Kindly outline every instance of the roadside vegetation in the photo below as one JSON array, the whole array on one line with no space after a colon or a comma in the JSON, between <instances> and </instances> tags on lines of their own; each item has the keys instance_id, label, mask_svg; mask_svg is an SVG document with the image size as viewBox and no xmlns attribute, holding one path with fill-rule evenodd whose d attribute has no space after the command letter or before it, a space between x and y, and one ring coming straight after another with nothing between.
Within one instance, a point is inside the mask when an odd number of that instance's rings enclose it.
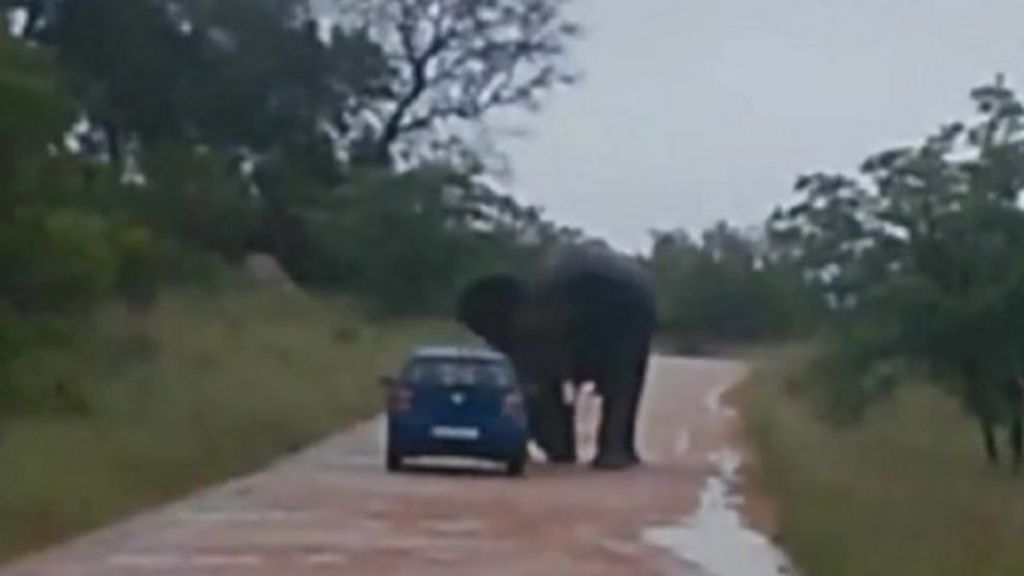
<instances>
[{"instance_id":1,"label":"roadside vegetation","mask_svg":"<svg viewBox=\"0 0 1024 576\"><path fill-rule=\"evenodd\" d=\"M1020 478L1004 471L994 472L978 458L979 433L969 413L964 412L954 398L923 382L907 383L886 402L869 412L858 427L836 427L821 418L818 407L797 391L807 373L810 352L792 350L762 355L740 398L750 438L758 452L757 488L774 498L779 510L778 539L804 574L835 576L1001 576L1024 573L1024 551L1019 542L1024 529L1024 495Z\"/></svg>"},{"instance_id":2,"label":"roadside vegetation","mask_svg":"<svg viewBox=\"0 0 1024 576\"><path fill-rule=\"evenodd\" d=\"M766 227L773 260L796 267L806 289L820 302L812 347L761 357L742 400L752 439L758 449L761 487L779 501L781 540L804 574L817 575L999 575L1024 573L1024 553L1018 542L1024 528L1020 446L1024 427L1024 315L1024 212L1019 201L1024 190L1024 106L1002 76L970 93L975 112L964 121L947 123L919 144L898 147L868 157L857 174L815 173L798 179L796 201L774 212Z\"/></svg>"}]
</instances>

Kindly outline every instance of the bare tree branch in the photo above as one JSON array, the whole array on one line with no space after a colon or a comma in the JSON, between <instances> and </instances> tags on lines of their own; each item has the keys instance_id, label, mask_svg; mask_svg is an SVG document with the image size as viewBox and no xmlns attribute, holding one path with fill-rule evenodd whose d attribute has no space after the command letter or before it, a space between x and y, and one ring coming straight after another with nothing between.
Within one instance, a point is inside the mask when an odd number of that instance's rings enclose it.
<instances>
[{"instance_id":1,"label":"bare tree branch","mask_svg":"<svg viewBox=\"0 0 1024 576\"><path fill-rule=\"evenodd\" d=\"M414 138L450 139L458 124L476 123L495 110L512 107L536 107L545 93L558 86L575 80L567 59L568 47L579 28L564 15L565 0L337 0L359 18L352 24L367 30L384 48L396 73L391 97L375 100L371 115L381 120L376 128L376 161L389 161L398 149L410 147Z\"/></svg>"}]
</instances>

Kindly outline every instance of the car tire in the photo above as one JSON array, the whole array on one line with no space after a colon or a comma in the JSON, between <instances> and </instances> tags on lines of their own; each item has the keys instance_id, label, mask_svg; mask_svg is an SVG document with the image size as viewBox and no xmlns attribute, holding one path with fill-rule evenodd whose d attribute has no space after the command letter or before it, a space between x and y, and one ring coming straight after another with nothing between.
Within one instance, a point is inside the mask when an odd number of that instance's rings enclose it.
<instances>
[{"instance_id":1,"label":"car tire","mask_svg":"<svg viewBox=\"0 0 1024 576\"><path fill-rule=\"evenodd\" d=\"M519 477L524 477L527 460L527 456L524 454L515 457L512 459L506 462L506 474L510 477L518 478Z\"/></svg>"},{"instance_id":2,"label":"car tire","mask_svg":"<svg viewBox=\"0 0 1024 576\"><path fill-rule=\"evenodd\" d=\"M397 450L390 446L387 448L386 463L386 469L390 472L401 472L403 465L403 457Z\"/></svg>"}]
</instances>

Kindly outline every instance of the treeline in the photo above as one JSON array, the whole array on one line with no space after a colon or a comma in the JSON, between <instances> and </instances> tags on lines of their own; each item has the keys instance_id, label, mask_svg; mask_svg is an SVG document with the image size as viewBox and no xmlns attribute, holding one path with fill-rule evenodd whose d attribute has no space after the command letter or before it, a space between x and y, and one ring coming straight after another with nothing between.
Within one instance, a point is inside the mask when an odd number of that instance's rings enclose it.
<instances>
[{"instance_id":1,"label":"treeline","mask_svg":"<svg viewBox=\"0 0 1024 576\"><path fill-rule=\"evenodd\" d=\"M303 288L353 295L372 311L389 315L445 313L456 286L469 276L500 266L526 266L552 245L580 240L582 233L549 222L538 208L521 204L489 184L486 176L495 157L477 143L489 113L504 108L538 106L547 92L574 79L565 55L577 29L562 13L562 0L484 0L370 1L250 0L224 3L201 0L0 0L0 386L7 368L27 351L64 342L99 303L117 298L142 311L153 305L164 285L207 283L252 253L270 254Z\"/></svg>"},{"instance_id":2,"label":"treeline","mask_svg":"<svg viewBox=\"0 0 1024 576\"><path fill-rule=\"evenodd\" d=\"M695 239L682 230L655 232L650 262L656 281L661 332L667 344L677 351L687 353L713 353L721 348L796 338L813 329L820 315L819 299L802 281L798 268L791 262L778 257L761 229L742 230L721 222Z\"/></svg>"}]
</instances>

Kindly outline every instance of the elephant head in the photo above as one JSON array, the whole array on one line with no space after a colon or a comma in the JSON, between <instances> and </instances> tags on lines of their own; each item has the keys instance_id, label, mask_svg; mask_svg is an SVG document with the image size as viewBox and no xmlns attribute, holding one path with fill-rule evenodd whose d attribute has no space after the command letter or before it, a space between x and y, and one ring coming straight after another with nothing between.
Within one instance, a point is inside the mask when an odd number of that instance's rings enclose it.
<instances>
[{"instance_id":1,"label":"elephant head","mask_svg":"<svg viewBox=\"0 0 1024 576\"><path fill-rule=\"evenodd\" d=\"M572 434L572 411L562 400L562 385L571 375L571 360L568 346L567 327L569 308L560 302L557 294L536 289L523 279L511 275L501 274L479 279L468 286L461 295L458 305L458 320L491 346L507 355L515 367L527 399L531 434L552 460L560 461L575 460L575 440Z\"/></svg>"}]
</instances>

